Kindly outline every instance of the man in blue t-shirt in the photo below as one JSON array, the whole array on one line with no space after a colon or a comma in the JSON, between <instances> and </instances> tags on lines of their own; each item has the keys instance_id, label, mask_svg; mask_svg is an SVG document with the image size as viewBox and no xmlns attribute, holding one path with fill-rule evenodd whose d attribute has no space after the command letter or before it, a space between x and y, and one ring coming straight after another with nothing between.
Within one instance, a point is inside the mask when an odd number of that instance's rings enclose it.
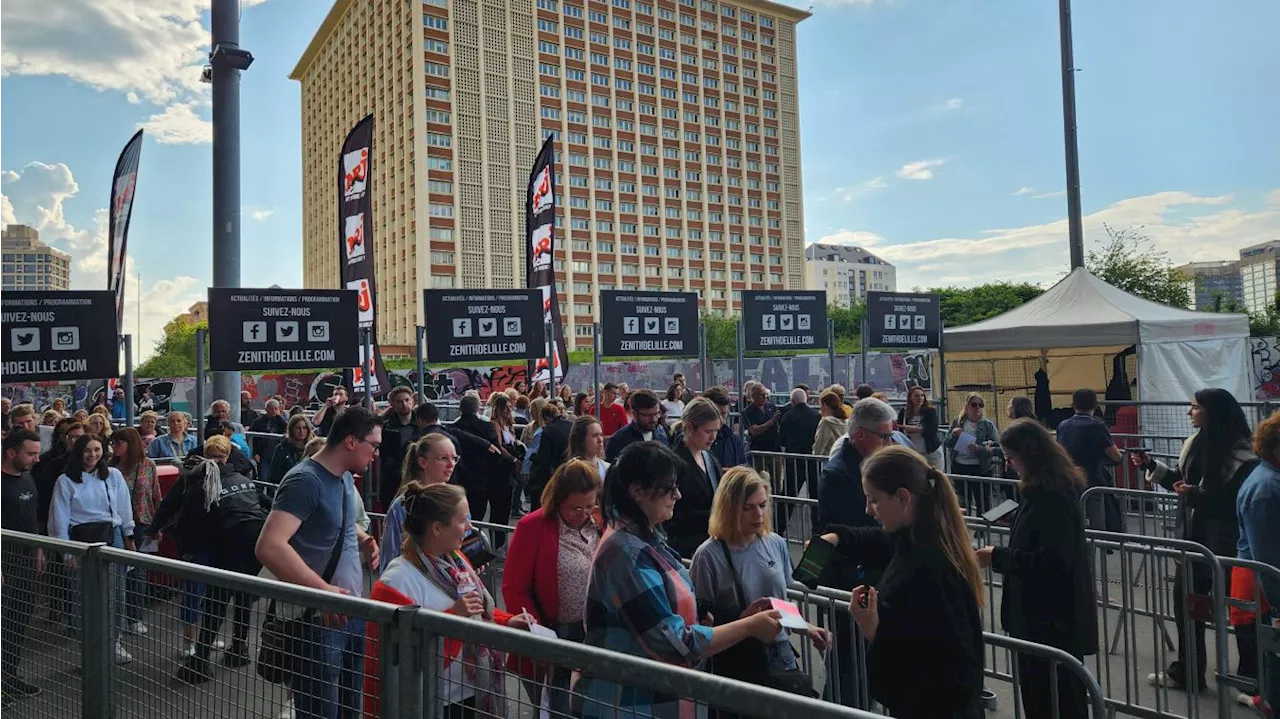
<instances>
[{"instance_id":1,"label":"man in blue t-shirt","mask_svg":"<svg viewBox=\"0 0 1280 719\"><path fill-rule=\"evenodd\" d=\"M1113 486L1105 469L1104 462L1120 463L1121 455L1113 440L1106 424L1093 416L1098 404L1097 394L1093 389L1082 388L1075 391L1072 398L1073 416L1061 422L1057 430L1058 441L1066 450L1076 464L1086 472L1089 487ZM1112 513L1104 509L1104 503L1115 501L1114 496L1101 501L1095 500L1088 502L1085 507L1089 525L1093 529L1111 529L1111 525L1119 523L1119 515L1117 510L1115 523L1105 521L1107 515Z\"/></svg>"},{"instance_id":2,"label":"man in blue t-shirt","mask_svg":"<svg viewBox=\"0 0 1280 719\"><path fill-rule=\"evenodd\" d=\"M370 566L378 567L378 543L357 526L353 500L358 499L351 473L364 471L375 460L381 441L381 426L373 414L363 407L350 407L335 418L323 449L311 458L304 459L286 474L275 494L273 506L255 548L258 558L279 580L339 594L360 596L363 584L361 553ZM334 717L360 714L364 633L363 620L351 618L339 624L326 615L315 647L288 678L298 716ZM327 580L323 575L341 538L341 549L333 574Z\"/></svg>"}]
</instances>

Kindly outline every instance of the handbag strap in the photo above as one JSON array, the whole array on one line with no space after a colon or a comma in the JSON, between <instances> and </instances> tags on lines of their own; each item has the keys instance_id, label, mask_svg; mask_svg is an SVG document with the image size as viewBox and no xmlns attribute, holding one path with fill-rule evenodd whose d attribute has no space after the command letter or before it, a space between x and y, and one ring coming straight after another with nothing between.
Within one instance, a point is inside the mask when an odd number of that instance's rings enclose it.
<instances>
[{"instance_id":1,"label":"handbag strap","mask_svg":"<svg viewBox=\"0 0 1280 719\"><path fill-rule=\"evenodd\" d=\"M740 605L740 612L746 609L748 605L742 585L734 564L729 548L724 540L719 540L719 543L725 556L726 561L733 580L736 598Z\"/></svg>"},{"instance_id":2,"label":"handbag strap","mask_svg":"<svg viewBox=\"0 0 1280 719\"><path fill-rule=\"evenodd\" d=\"M326 584L330 583L335 572L345 544L345 530L348 517L349 501L346 490L346 478L342 477L342 506L341 521L336 540L323 574L322 579Z\"/></svg>"}]
</instances>

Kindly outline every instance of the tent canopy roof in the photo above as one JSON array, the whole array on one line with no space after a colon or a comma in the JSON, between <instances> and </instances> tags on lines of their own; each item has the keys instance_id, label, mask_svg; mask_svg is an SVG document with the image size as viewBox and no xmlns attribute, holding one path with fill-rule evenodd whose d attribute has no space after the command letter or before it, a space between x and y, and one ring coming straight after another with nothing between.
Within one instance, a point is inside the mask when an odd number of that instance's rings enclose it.
<instances>
[{"instance_id":1,"label":"tent canopy roof","mask_svg":"<svg viewBox=\"0 0 1280 719\"><path fill-rule=\"evenodd\" d=\"M1248 337L1248 319L1246 315L1198 312L1166 306L1123 291L1102 281L1083 268L1077 268L1040 296L1023 305L990 319L945 331L945 350L957 351L1086 347L1195 341Z\"/></svg>"}]
</instances>

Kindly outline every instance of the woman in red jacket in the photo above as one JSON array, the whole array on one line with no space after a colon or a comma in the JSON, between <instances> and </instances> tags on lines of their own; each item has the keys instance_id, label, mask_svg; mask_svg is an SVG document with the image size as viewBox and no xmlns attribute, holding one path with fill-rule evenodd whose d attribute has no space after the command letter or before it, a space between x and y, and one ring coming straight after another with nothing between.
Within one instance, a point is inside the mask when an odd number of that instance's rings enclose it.
<instances>
[{"instance_id":1,"label":"woman in red jacket","mask_svg":"<svg viewBox=\"0 0 1280 719\"><path fill-rule=\"evenodd\" d=\"M584 624L587 590L592 561L600 535L597 502L601 481L594 463L573 458L559 468L543 490L540 508L520 519L510 544L503 574L502 592L506 608L513 613L528 611L540 624L552 628L560 638L581 643L585 636ZM531 680L524 683L534 706L540 706L542 688L548 685L553 688L549 703L552 716L569 716L571 698L569 690L571 668L553 667L549 677L537 676L547 670L522 663L520 672Z\"/></svg>"}]
</instances>

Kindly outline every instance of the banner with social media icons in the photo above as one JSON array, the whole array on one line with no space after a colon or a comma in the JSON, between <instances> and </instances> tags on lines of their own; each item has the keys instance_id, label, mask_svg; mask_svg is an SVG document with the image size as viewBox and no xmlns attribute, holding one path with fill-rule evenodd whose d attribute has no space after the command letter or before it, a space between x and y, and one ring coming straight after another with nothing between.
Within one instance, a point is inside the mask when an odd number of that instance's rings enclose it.
<instances>
[{"instance_id":1,"label":"banner with social media icons","mask_svg":"<svg viewBox=\"0 0 1280 719\"><path fill-rule=\"evenodd\" d=\"M358 364L360 343L358 293L353 290L208 288L210 368L215 371L328 368Z\"/></svg>"},{"instance_id":2,"label":"banner with social media icons","mask_svg":"<svg viewBox=\"0 0 1280 719\"><path fill-rule=\"evenodd\" d=\"M34 291L6 290L0 298L3 379L5 383L57 380L94 379L119 376L120 346L116 318L115 295L112 291Z\"/></svg>"}]
</instances>

